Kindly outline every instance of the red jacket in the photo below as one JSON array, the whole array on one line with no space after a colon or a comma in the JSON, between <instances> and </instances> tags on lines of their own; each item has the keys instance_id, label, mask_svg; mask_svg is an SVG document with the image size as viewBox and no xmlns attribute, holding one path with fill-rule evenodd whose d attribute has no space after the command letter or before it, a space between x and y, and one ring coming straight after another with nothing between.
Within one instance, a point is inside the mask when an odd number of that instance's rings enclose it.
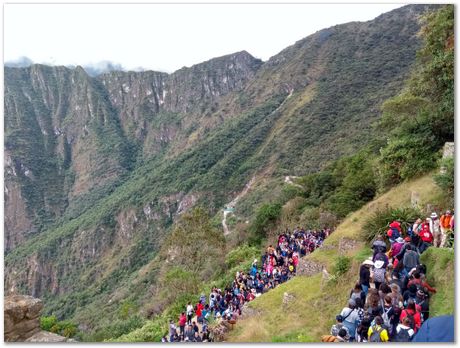
<instances>
[{"instance_id":1,"label":"red jacket","mask_svg":"<svg viewBox=\"0 0 460 348\"><path fill-rule=\"evenodd\" d=\"M204 309L204 307L201 302L199 302L196 307L196 313L197 317L200 317L202 314L202 309Z\"/></svg>"},{"instance_id":2,"label":"red jacket","mask_svg":"<svg viewBox=\"0 0 460 348\"><path fill-rule=\"evenodd\" d=\"M179 326L185 326L187 319L185 315L186 314L182 315L181 315L179 319Z\"/></svg>"},{"instance_id":3,"label":"red jacket","mask_svg":"<svg viewBox=\"0 0 460 348\"><path fill-rule=\"evenodd\" d=\"M412 315L414 319L415 325L414 331L417 332L417 331L421 326L421 318L420 313L416 311L415 314L413 310L408 309L404 309L401 313L400 318L401 323L405 317L409 315L408 314Z\"/></svg>"},{"instance_id":4,"label":"red jacket","mask_svg":"<svg viewBox=\"0 0 460 348\"><path fill-rule=\"evenodd\" d=\"M422 240L423 241L432 244L433 242L433 236L428 227L428 229L427 230L426 225L422 228L424 229L419 233L419 235Z\"/></svg>"}]
</instances>

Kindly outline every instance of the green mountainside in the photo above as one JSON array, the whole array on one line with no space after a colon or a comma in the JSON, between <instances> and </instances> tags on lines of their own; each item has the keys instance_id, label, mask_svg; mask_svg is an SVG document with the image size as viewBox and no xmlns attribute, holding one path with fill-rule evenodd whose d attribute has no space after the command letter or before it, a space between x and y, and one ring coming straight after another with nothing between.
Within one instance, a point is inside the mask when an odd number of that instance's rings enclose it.
<instances>
[{"instance_id":1,"label":"green mountainside","mask_svg":"<svg viewBox=\"0 0 460 348\"><path fill-rule=\"evenodd\" d=\"M422 41L419 35L422 14L438 6L409 5L382 15L371 21L349 23L322 30L290 46L266 62L254 58L245 51L218 58L169 74L154 72L112 72L91 78L83 69L34 65L28 68L5 68L5 288L44 299L46 313L78 322L83 339L98 341L117 337L143 325L146 317L171 315L209 280L214 279L224 284L236 263L232 261L257 253L260 240L269 237L267 226L277 218L277 206L290 202L292 209L306 208L303 219L316 221L327 212L340 219L374 197L375 193L409 177L391 171L378 183L370 173L377 160L376 154L387 140L387 135L375 131L374 124L381 119L383 102L400 94L414 66ZM226 239L222 237L222 208L246 186L252 188L238 203L232 224L233 234ZM187 261L198 257L189 247L177 252L174 247L185 235L215 256L212 260L204 260L199 274ZM309 182L321 187L320 191L297 192L295 186L283 185L284 175L303 175L300 185L303 191ZM357 205L343 209L344 203L361 179L367 181L369 190L360 192ZM426 150L435 153L453 134L453 129L443 130L443 136ZM292 222L283 207L285 227ZM393 117L387 107L384 120Z\"/></svg>"}]
</instances>

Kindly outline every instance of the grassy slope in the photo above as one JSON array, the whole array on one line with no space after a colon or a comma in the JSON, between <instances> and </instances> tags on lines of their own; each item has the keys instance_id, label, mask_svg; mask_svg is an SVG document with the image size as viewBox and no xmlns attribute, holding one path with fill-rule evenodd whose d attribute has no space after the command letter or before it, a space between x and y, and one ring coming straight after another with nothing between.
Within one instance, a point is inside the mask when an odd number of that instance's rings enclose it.
<instances>
[{"instance_id":1,"label":"grassy slope","mask_svg":"<svg viewBox=\"0 0 460 348\"><path fill-rule=\"evenodd\" d=\"M345 253L353 259L351 270L334 282L328 282L322 279L321 274L310 277L299 276L273 290L252 302L250 306L256 310L258 314L238 321L234 330L229 333L228 341L237 342L296 342L303 341L308 342L320 340L321 335L328 333L336 315L340 312L346 302L349 291L357 279L357 275L360 263L364 258L370 255L370 249L360 242L359 234L365 220L375 211L386 206L398 207L410 205L411 191L417 191L420 195L420 201L422 208L428 203L433 203L439 201L441 192L433 182L431 174L418 179L398 186L368 204L356 212L349 215L326 241L324 245L338 246L341 239L350 239L357 242L354 248ZM424 258L429 270L440 265L430 256L440 256L447 268L441 276L433 276L433 272L429 272L428 276L431 284L443 290L432 297L432 312L437 315L452 312L453 304L453 254L446 256L447 251L441 250L436 250L427 254ZM339 254L338 247L325 250L317 250L309 257L313 260L325 264L331 274L335 259ZM282 303L284 291L294 295L295 299L286 306Z\"/></svg>"}]
</instances>

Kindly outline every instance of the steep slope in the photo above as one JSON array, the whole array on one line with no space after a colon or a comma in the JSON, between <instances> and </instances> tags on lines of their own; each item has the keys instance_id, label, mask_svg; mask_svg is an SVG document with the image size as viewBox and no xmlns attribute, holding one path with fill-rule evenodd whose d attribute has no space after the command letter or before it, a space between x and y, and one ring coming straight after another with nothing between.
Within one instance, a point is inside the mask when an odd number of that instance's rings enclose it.
<instances>
[{"instance_id":1,"label":"steep slope","mask_svg":"<svg viewBox=\"0 0 460 348\"><path fill-rule=\"evenodd\" d=\"M159 154L179 132L187 132L188 125L205 109L207 104L215 103L223 95L242 88L262 63L243 51L235 54L214 59L189 68L184 68L171 75L153 72L137 73L111 73L95 78L89 77L82 68L73 69L35 65L28 68L5 68L5 137L6 211L5 240L6 250L11 249L30 235L38 232L53 222L67 211L68 215L77 216L94 201L108 193L118 181L134 167L139 152L144 153L146 158Z\"/></svg>"},{"instance_id":2,"label":"steep slope","mask_svg":"<svg viewBox=\"0 0 460 348\"><path fill-rule=\"evenodd\" d=\"M271 179L283 171L307 172L369 141L365 136L373 119L378 119L378 105L383 99L396 93L414 60L417 47L418 14L426 10L427 6L408 6L365 23L352 23L319 32L282 52L263 65L244 52L217 59L168 75L153 72L135 73L112 72L93 79L78 68L74 70L36 66L26 69L8 69L6 104L6 147L12 167L8 167L6 217L7 237L10 249L20 242L5 258L5 287L44 298L47 310L63 318L75 317L89 331L99 324L93 309L98 308L108 318L127 297L140 304L156 280L158 265L151 263L175 218L194 205L202 204L214 214L254 176L266 175ZM34 167L39 145L48 150L48 156L39 164L51 162L46 168ZM33 200L25 195L30 184L42 187L39 197ZM37 76L33 91L27 90L35 70L48 72ZM47 186L42 179L60 174L60 179ZM342 136L351 126L354 130L350 144ZM74 142L62 141L62 149L56 144L56 138L70 136ZM60 201L48 203L50 192L58 192ZM20 126L38 124L43 117L48 128ZM34 112L17 111L17 105L25 105ZM379 34L384 29L393 30L389 36ZM27 214L13 213L16 208L24 209ZM32 231L43 231L25 241ZM46 218L38 226L36 216ZM348 50L350 42L355 42L354 50ZM36 110L43 104L48 108L44 111Z\"/></svg>"},{"instance_id":3,"label":"steep slope","mask_svg":"<svg viewBox=\"0 0 460 348\"><path fill-rule=\"evenodd\" d=\"M341 311L349 296L349 292L356 280L359 269L360 263L371 254L371 249L361 241L360 233L364 223L374 212L386 207L402 208L411 206L411 198L414 191L419 194L419 206L423 208L438 201L442 195L441 190L435 184L430 174L419 179L399 185L350 215L341 223L330 237L324 242L324 246L308 256L304 262L318 264L325 267L329 274L333 275L338 256L345 256L352 259L351 266L347 272L334 280L328 280L322 272L311 276L298 276L258 298L249 304L250 314L237 322L234 330L229 333L228 342L319 342L321 335L328 333L337 313ZM435 294L432 298L433 309L439 315L452 313L452 303L443 305L437 298L453 298L453 289L454 269L452 265L453 252L451 256L441 255L450 266L446 268L441 281L434 276L435 272L431 271L429 277L435 285L445 288L440 294ZM428 265L433 266L439 258L436 249L431 256L428 252L424 257ZM285 292L295 297L288 305L283 304L283 297ZM440 304L447 307L438 310L434 309L436 305ZM440 254L446 254L440 250Z\"/></svg>"}]
</instances>

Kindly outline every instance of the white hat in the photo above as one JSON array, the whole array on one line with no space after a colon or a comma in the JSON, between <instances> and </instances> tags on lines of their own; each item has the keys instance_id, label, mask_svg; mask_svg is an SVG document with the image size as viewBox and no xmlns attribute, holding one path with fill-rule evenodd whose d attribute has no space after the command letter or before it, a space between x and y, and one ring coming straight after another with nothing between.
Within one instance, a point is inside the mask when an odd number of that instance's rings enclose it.
<instances>
[{"instance_id":1,"label":"white hat","mask_svg":"<svg viewBox=\"0 0 460 348\"><path fill-rule=\"evenodd\" d=\"M361 264L366 265L368 265L373 266L374 264L372 260L367 259Z\"/></svg>"},{"instance_id":2,"label":"white hat","mask_svg":"<svg viewBox=\"0 0 460 348\"><path fill-rule=\"evenodd\" d=\"M374 266L379 269L383 267L384 263L384 261L378 260L379 261L375 261Z\"/></svg>"},{"instance_id":3,"label":"white hat","mask_svg":"<svg viewBox=\"0 0 460 348\"><path fill-rule=\"evenodd\" d=\"M398 237L396 240L397 243L404 243L404 239L402 237Z\"/></svg>"},{"instance_id":4,"label":"white hat","mask_svg":"<svg viewBox=\"0 0 460 348\"><path fill-rule=\"evenodd\" d=\"M257 263L259 261L256 259L254 259L253 263Z\"/></svg>"},{"instance_id":5,"label":"white hat","mask_svg":"<svg viewBox=\"0 0 460 348\"><path fill-rule=\"evenodd\" d=\"M433 212L431 215L432 220L433 218L437 218L438 217L436 213L437 212Z\"/></svg>"}]
</instances>

